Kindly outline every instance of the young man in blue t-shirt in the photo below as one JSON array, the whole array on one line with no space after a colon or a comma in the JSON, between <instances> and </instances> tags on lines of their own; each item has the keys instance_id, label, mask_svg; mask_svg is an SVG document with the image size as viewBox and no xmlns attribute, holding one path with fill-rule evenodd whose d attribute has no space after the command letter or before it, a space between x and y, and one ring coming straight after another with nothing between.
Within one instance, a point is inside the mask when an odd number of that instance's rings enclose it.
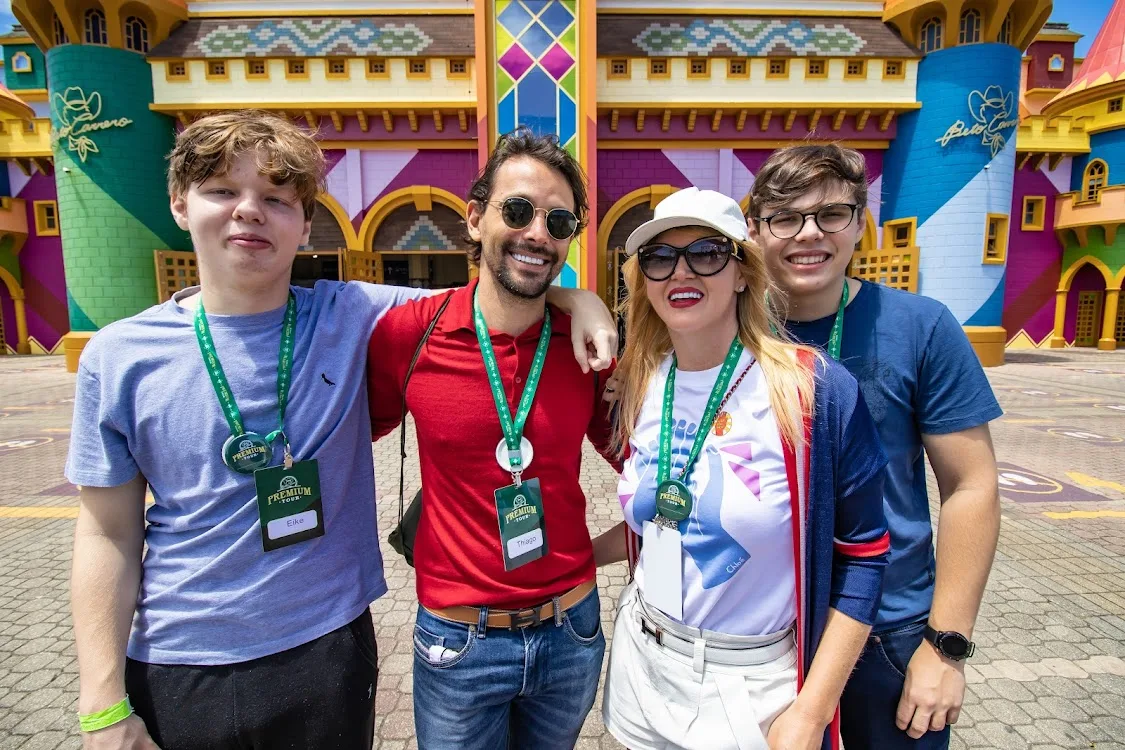
<instances>
[{"instance_id":1,"label":"young man in blue t-shirt","mask_svg":"<svg viewBox=\"0 0 1125 750\"><path fill-rule=\"evenodd\" d=\"M965 692L964 663L972 651L972 632L995 551L999 529L997 474L988 423L1002 414L980 364L959 324L947 308L935 300L846 277L846 271L864 230L867 189L864 160L858 152L833 145L794 146L775 152L759 170L749 197L748 223L752 237L761 246L776 292L775 302L794 338L820 346L846 366L858 380L889 459L884 499L892 543L877 622L841 700L842 735L846 748L948 748L949 726L957 721ZM927 456L938 483L941 505L935 561L923 456Z\"/></svg>"},{"instance_id":2,"label":"young man in blue t-shirt","mask_svg":"<svg viewBox=\"0 0 1125 750\"><path fill-rule=\"evenodd\" d=\"M199 264L200 286L178 292L172 300L104 328L88 344L79 363L67 479L82 487L73 556L72 603L80 687L78 704L84 747L138 750L156 747L207 750L242 747L371 749L378 658L369 604L387 591L378 542L365 368L368 339L382 313L427 291L321 280L312 290L289 286L297 246L307 240L325 167L320 147L307 133L279 118L247 111L202 118L181 132L169 160L170 207L179 225L190 232ZM608 364L615 342L614 324L590 292L556 291L557 299L574 317L572 340L581 356L588 337L598 342L600 365ZM146 508L146 486L155 503Z\"/></svg>"}]
</instances>

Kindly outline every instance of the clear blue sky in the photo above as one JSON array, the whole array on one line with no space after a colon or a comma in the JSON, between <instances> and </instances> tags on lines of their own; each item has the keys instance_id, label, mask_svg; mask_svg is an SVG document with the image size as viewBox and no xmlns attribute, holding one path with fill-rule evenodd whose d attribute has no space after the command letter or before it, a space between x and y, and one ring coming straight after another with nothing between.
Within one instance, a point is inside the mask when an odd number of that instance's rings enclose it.
<instances>
[{"instance_id":1,"label":"clear blue sky","mask_svg":"<svg viewBox=\"0 0 1125 750\"><path fill-rule=\"evenodd\" d=\"M1114 0L1054 0L1054 7L1050 20L1068 23L1071 29L1085 36L1076 44L1075 53L1077 57L1084 57L1093 41L1113 4Z\"/></svg>"},{"instance_id":2,"label":"clear blue sky","mask_svg":"<svg viewBox=\"0 0 1125 750\"><path fill-rule=\"evenodd\" d=\"M1097 33L1114 0L1055 0L1051 21L1063 21L1069 23L1070 27L1085 37L1076 45L1076 55L1084 56ZM11 0L0 0L0 33L6 33L15 21L11 11Z\"/></svg>"}]
</instances>

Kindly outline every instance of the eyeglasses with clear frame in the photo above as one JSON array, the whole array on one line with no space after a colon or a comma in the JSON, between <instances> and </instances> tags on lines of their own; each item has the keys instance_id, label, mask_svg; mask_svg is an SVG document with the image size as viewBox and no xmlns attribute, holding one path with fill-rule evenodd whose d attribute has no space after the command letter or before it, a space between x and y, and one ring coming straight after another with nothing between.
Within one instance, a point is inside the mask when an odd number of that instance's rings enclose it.
<instances>
[{"instance_id":1,"label":"eyeglasses with clear frame","mask_svg":"<svg viewBox=\"0 0 1125 750\"><path fill-rule=\"evenodd\" d=\"M816 225L822 233L833 234L842 231L852 224L860 205L851 203L833 203L822 206L811 212L802 212L794 210L781 210L769 216L760 216L756 219L766 223L771 233L778 239L790 239L798 235L803 229L809 217L812 217Z\"/></svg>"}]
</instances>

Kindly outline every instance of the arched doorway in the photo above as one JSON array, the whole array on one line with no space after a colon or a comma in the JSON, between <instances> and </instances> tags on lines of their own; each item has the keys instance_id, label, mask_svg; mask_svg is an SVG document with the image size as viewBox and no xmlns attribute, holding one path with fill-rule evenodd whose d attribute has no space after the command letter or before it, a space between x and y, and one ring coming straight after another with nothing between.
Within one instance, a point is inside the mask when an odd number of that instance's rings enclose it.
<instances>
[{"instance_id":1,"label":"arched doorway","mask_svg":"<svg viewBox=\"0 0 1125 750\"><path fill-rule=\"evenodd\" d=\"M426 288L449 288L467 284L471 274L470 265L461 243L464 230L465 203L449 192L428 186L411 186L385 195L371 207L359 232L361 243L373 259L374 273L380 283Z\"/></svg>"},{"instance_id":2,"label":"arched doorway","mask_svg":"<svg viewBox=\"0 0 1125 750\"><path fill-rule=\"evenodd\" d=\"M598 232L598 291L607 306L618 311L617 315L620 343L624 347L624 319L619 307L625 296L625 286L621 268L625 261L624 247L629 234L641 224L653 218L655 206L666 197L680 189L669 185L653 185L630 192L617 200L599 221Z\"/></svg>"},{"instance_id":3,"label":"arched doorway","mask_svg":"<svg viewBox=\"0 0 1125 750\"><path fill-rule=\"evenodd\" d=\"M1051 348L1060 348L1071 344L1078 347L1097 347L1103 349L1114 349L1121 338L1116 329L1125 327L1125 323L1119 323L1119 307L1120 283L1102 260L1087 254L1077 260L1062 274L1056 296L1054 328L1050 344Z\"/></svg>"},{"instance_id":4,"label":"arched doorway","mask_svg":"<svg viewBox=\"0 0 1125 750\"><path fill-rule=\"evenodd\" d=\"M460 236L463 224L461 216L448 206L434 204L429 211L420 211L408 204L393 210L379 226L373 238L373 249L380 255L383 284L435 289L462 286L469 282L469 270L467 257L460 245Z\"/></svg>"},{"instance_id":5,"label":"arched doorway","mask_svg":"<svg viewBox=\"0 0 1125 750\"><path fill-rule=\"evenodd\" d=\"M308 245L300 251L294 261L292 272L292 284L299 286L312 287L318 279L340 280L342 257L347 248L348 243L343 231L335 216L323 206L319 206L313 217Z\"/></svg>"}]
</instances>

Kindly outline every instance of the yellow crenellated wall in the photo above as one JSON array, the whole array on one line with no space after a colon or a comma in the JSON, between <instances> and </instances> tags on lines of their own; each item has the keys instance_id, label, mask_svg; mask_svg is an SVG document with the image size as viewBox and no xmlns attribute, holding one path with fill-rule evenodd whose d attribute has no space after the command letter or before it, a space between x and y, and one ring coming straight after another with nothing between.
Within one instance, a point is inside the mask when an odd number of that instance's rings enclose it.
<instances>
[{"instance_id":1,"label":"yellow crenellated wall","mask_svg":"<svg viewBox=\"0 0 1125 750\"><path fill-rule=\"evenodd\" d=\"M388 77L367 78L365 58L348 59L349 74L348 78L329 78L326 71L327 60L323 58L306 58L307 79L287 78L285 59L268 59L269 79L247 79L245 59L227 59L227 78L223 80L207 80L207 60L187 60L188 80L168 80L166 60L152 61L154 105L203 102L219 105L244 104L291 103L293 111L299 111L304 104L313 105L319 102L357 102L376 108L381 104L430 102L476 104L476 92L471 61L468 65L469 77L449 78L446 58L430 58L428 78L408 78L406 58L387 59Z\"/></svg>"},{"instance_id":2,"label":"yellow crenellated wall","mask_svg":"<svg viewBox=\"0 0 1125 750\"><path fill-rule=\"evenodd\" d=\"M688 77L689 58L671 58L668 78L649 78L647 58L631 58L629 80L608 77L608 58L598 59L598 103L629 104L674 101L686 104L693 102L736 102L752 100L757 105L771 102L847 103L857 107L867 103L911 103L916 101L917 60L903 60L904 76L897 79L883 79L884 59L867 59L866 79L845 79L845 59L829 59L826 78L806 78L806 58L789 58L788 78L767 78L767 58L750 58L749 77L728 77L726 58L711 58L709 78Z\"/></svg>"}]
</instances>

